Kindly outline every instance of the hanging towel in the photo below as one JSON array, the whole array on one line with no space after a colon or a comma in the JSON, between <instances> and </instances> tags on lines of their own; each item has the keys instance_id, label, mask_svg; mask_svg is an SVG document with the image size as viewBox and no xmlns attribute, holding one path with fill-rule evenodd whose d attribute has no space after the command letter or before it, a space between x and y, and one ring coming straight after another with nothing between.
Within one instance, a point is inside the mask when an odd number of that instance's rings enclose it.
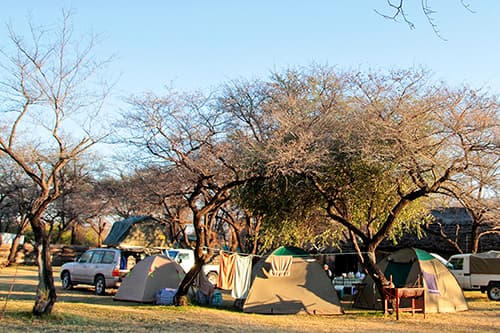
<instances>
[{"instance_id":1,"label":"hanging towel","mask_svg":"<svg viewBox=\"0 0 500 333\"><path fill-rule=\"evenodd\" d=\"M220 253L219 269L219 273L218 277L217 288L225 290L231 290L233 286L234 272L234 266L236 254L230 254L223 252Z\"/></svg>"},{"instance_id":2,"label":"hanging towel","mask_svg":"<svg viewBox=\"0 0 500 333\"><path fill-rule=\"evenodd\" d=\"M234 276L234 281L232 293L232 297L236 299L246 299L250 286L251 275L252 267L252 256L244 256L236 255L235 263Z\"/></svg>"},{"instance_id":3,"label":"hanging towel","mask_svg":"<svg viewBox=\"0 0 500 333\"><path fill-rule=\"evenodd\" d=\"M278 277L281 277L290 276L293 257L291 256L275 256L273 255L270 257L271 261L271 268L270 275Z\"/></svg>"},{"instance_id":4,"label":"hanging towel","mask_svg":"<svg viewBox=\"0 0 500 333\"><path fill-rule=\"evenodd\" d=\"M422 271L424 280L428 291L429 293L434 294L440 295L440 292L437 285L436 276L433 274Z\"/></svg>"}]
</instances>

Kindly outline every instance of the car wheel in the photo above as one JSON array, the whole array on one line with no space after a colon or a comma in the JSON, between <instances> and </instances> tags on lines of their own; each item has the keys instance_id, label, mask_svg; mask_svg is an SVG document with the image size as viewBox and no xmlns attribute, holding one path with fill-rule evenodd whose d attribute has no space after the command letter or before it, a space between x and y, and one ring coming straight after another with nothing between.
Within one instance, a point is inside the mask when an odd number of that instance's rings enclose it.
<instances>
[{"instance_id":1,"label":"car wheel","mask_svg":"<svg viewBox=\"0 0 500 333\"><path fill-rule=\"evenodd\" d=\"M497 285L493 284L488 286L487 293L489 299L495 301L500 301L500 285Z\"/></svg>"},{"instance_id":2,"label":"car wheel","mask_svg":"<svg viewBox=\"0 0 500 333\"><path fill-rule=\"evenodd\" d=\"M105 295L106 284L105 283L105 278L102 276L100 275L95 278L95 284L94 282L95 288L95 293L98 295Z\"/></svg>"},{"instance_id":3,"label":"car wheel","mask_svg":"<svg viewBox=\"0 0 500 333\"><path fill-rule=\"evenodd\" d=\"M64 271L61 276L62 288L64 289L68 289L68 290L72 288L73 287L70 274L68 271Z\"/></svg>"},{"instance_id":4,"label":"car wheel","mask_svg":"<svg viewBox=\"0 0 500 333\"><path fill-rule=\"evenodd\" d=\"M215 272L209 272L207 275L207 277L210 283L215 286L216 284L217 286L218 278L218 274Z\"/></svg>"}]
</instances>

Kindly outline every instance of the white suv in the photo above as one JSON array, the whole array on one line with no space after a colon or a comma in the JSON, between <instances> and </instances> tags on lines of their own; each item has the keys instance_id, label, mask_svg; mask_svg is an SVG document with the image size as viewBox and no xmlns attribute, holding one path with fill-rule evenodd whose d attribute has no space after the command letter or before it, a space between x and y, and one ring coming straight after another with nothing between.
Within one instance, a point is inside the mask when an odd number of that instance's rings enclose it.
<instances>
[{"instance_id":1,"label":"white suv","mask_svg":"<svg viewBox=\"0 0 500 333\"><path fill-rule=\"evenodd\" d=\"M192 249L170 249L163 252L167 255L167 256L178 263L183 269L187 273L195 263L194 252ZM219 263L217 260L216 263L203 265L202 269L208 279L213 285L217 285L219 270Z\"/></svg>"},{"instance_id":2,"label":"white suv","mask_svg":"<svg viewBox=\"0 0 500 333\"><path fill-rule=\"evenodd\" d=\"M104 295L107 288L118 288L123 277L129 272L131 267L127 267L127 256L121 250L113 248L96 248L89 250L82 254L80 258L76 261L63 264L60 275L63 289L71 289L74 285L81 284L94 285L96 295ZM134 257L139 258L136 254Z\"/></svg>"}]
</instances>

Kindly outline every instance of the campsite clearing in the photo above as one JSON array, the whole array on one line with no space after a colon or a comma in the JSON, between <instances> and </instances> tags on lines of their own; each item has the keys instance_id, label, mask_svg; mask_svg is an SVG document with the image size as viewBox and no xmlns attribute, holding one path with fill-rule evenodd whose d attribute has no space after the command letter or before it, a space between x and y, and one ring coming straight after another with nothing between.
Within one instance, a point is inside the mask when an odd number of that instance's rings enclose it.
<instances>
[{"instance_id":1,"label":"campsite clearing","mask_svg":"<svg viewBox=\"0 0 500 333\"><path fill-rule=\"evenodd\" d=\"M228 294L224 294L224 307L220 308L193 306L182 307L143 305L137 303L113 301L112 295L104 296L96 296L91 288L79 287L69 291L60 288L59 272L57 266L54 273L58 295L58 299L52 315L44 318L36 318L31 315L37 281L36 267L28 266L20 266L0 269L0 332L68 332L72 331L83 332L191 332L195 331L212 332L323 332L333 331L338 332L454 332L497 332L500 325L500 302L489 301L485 295L477 291L465 293L470 310L468 311L445 314L428 314L425 319L420 315L404 314L399 322L395 320L394 315L384 318L382 312L350 309L350 303L343 303L346 315L324 316L292 315L270 315L248 314L231 309L232 300Z\"/></svg>"}]
</instances>

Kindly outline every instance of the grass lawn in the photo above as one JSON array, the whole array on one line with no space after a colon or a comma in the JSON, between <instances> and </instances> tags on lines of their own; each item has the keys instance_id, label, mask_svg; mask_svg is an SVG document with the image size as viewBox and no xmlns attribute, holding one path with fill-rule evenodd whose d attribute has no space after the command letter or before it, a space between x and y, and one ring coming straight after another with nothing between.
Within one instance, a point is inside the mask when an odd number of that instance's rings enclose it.
<instances>
[{"instance_id":1,"label":"grass lawn","mask_svg":"<svg viewBox=\"0 0 500 333\"><path fill-rule=\"evenodd\" d=\"M133 303L113 301L113 295L103 296L95 296L92 289L83 287L68 291L60 289L59 269L55 268L55 275L58 297L53 313L49 317L39 318L31 316L37 282L36 266L20 266L0 269L0 332L196 332L362 332L366 333L375 332L500 332L500 302L490 302L485 295L478 292L465 292L470 311L446 314L427 314L425 320L422 314L417 314L413 317L408 313L404 313L399 321L395 321L395 314L385 318L381 312L363 311L350 308L349 304L345 304L346 314L341 316L273 315L244 314L231 308L232 299L225 293L222 308L191 306L181 307L145 305Z\"/></svg>"}]
</instances>

